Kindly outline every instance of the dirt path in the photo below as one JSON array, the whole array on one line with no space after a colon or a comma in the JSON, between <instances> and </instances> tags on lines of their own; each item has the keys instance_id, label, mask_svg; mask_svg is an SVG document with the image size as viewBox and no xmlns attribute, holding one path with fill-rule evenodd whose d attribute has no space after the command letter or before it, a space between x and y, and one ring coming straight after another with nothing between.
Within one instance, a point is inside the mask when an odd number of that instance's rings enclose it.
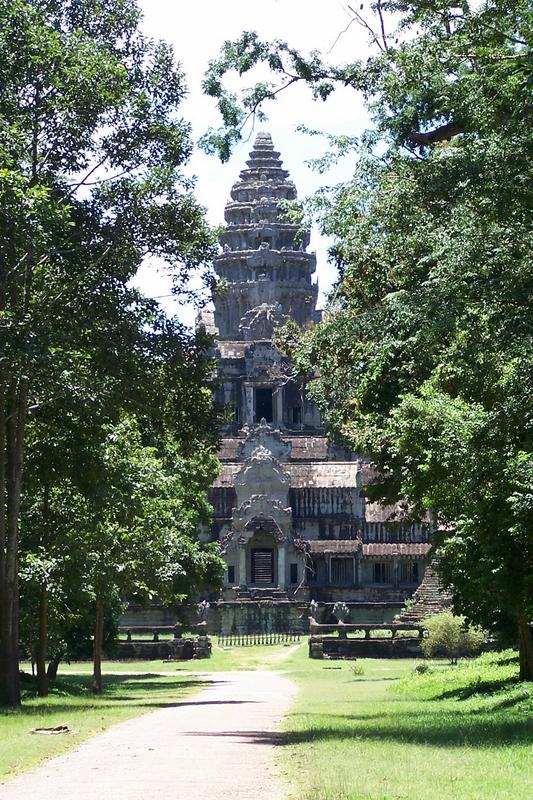
<instances>
[{"instance_id":1,"label":"dirt path","mask_svg":"<svg viewBox=\"0 0 533 800\"><path fill-rule=\"evenodd\" d=\"M50 760L40 767L0 786L0 800L21 800L32 797L42 800L59 800L72 797L76 800L158 800L227 800L277 800L282 797L281 787L273 769L273 751L279 736L276 730L295 692L295 687L289 680L273 672L248 671L206 674L213 683L190 699L158 711L116 725L67 754Z\"/></svg>"}]
</instances>

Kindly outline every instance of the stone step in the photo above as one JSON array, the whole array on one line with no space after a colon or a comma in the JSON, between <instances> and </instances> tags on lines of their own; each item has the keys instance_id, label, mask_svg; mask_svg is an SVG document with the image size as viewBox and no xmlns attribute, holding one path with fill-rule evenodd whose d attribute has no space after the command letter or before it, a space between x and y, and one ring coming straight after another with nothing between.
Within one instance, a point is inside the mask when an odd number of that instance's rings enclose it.
<instances>
[{"instance_id":1,"label":"stone step","mask_svg":"<svg viewBox=\"0 0 533 800\"><path fill-rule=\"evenodd\" d=\"M440 586L439 578L433 567L430 564L426 569L422 582L413 595L414 605L402 612L398 617L398 621L402 623L413 624L420 623L420 621L426 617L437 614L451 607L451 595Z\"/></svg>"}]
</instances>

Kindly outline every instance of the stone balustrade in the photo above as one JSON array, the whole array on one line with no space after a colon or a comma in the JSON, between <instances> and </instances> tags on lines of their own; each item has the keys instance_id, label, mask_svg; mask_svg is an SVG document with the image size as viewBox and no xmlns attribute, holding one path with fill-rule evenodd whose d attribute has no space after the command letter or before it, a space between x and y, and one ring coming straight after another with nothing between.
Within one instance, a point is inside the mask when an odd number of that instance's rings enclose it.
<instances>
[{"instance_id":1,"label":"stone balustrade","mask_svg":"<svg viewBox=\"0 0 533 800\"><path fill-rule=\"evenodd\" d=\"M129 659L152 660L156 659L171 660L186 660L194 658L208 658L211 654L211 641L207 634L207 622L202 622L193 627L197 636L183 636L180 622L170 626L119 626L119 634L126 634L126 640L118 640L116 648L116 654L119 659ZM163 634L172 634L172 638L168 637L160 638ZM152 636L151 640L146 639L147 634Z\"/></svg>"},{"instance_id":2,"label":"stone balustrade","mask_svg":"<svg viewBox=\"0 0 533 800\"><path fill-rule=\"evenodd\" d=\"M418 624L400 623L367 623L347 624L341 623L334 625L317 624L314 619L310 617L309 658L325 658L348 659L360 657L415 657L420 655L420 642L424 635L424 627ZM416 634L411 636L398 635L403 632ZM372 635L378 633L390 633L390 636ZM330 636L337 632L337 637ZM364 633L363 637L355 635Z\"/></svg>"}]
</instances>

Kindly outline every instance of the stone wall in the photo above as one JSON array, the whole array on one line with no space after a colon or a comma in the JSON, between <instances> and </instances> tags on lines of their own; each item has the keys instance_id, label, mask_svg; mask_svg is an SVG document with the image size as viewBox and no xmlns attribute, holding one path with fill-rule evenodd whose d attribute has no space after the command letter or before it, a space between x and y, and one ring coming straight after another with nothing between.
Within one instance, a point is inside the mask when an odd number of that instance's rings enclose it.
<instances>
[{"instance_id":1,"label":"stone wall","mask_svg":"<svg viewBox=\"0 0 533 800\"><path fill-rule=\"evenodd\" d=\"M308 606L285 600L271 601L262 601L245 600L241 601L221 601L211 606L209 614L209 634L226 634L232 633L241 634L283 632L297 632L306 633L308 629Z\"/></svg>"},{"instance_id":2,"label":"stone wall","mask_svg":"<svg viewBox=\"0 0 533 800\"><path fill-rule=\"evenodd\" d=\"M310 636L309 641L309 657L317 659L323 658L340 659L373 658L393 658L404 657L415 658L421 656L420 641L418 637L376 638L367 639L349 638L343 639L335 637L318 637Z\"/></svg>"},{"instance_id":3,"label":"stone wall","mask_svg":"<svg viewBox=\"0 0 533 800\"><path fill-rule=\"evenodd\" d=\"M201 659L210 657L212 644L209 637L202 636L197 638L185 637L179 639L165 640L157 642L141 641L120 641L116 643L115 657L119 660L189 660L194 658Z\"/></svg>"}]
</instances>

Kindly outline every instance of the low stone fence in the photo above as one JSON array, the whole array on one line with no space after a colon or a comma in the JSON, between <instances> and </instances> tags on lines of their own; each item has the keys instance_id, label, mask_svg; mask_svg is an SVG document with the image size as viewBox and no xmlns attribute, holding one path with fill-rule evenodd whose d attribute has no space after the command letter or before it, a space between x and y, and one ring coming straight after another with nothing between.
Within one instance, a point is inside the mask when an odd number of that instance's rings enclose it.
<instances>
[{"instance_id":1,"label":"low stone fence","mask_svg":"<svg viewBox=\"0 0 533 800\"><path fill-rule=\"evenodd\" d=\"M366 623L354 624L320 625L312 617L310 621L309 658L353 659L359 657L381 658L394 657L416 657L421 654L420 641L424 635L424 629L421 625L397 623L383 624ZM338 633L336 637L330 634Z\"/></svg>"},{"instance_id":2,"label":"low stone fence","mask_svg":"<svg viewBox=\"0 0 533 800\"><path fill-rule=\"evenodd\" d=\"M119 634L126 634L126 640L118 640L116 647L116 657L120 660L182 660L210 658L212 647L211 641L207 634L207 628L206 623L201 623L196 626L197 636L182 636L182 625L178 623L172 626L139 626L119 627ZM161 639L162 635L172 634L172 638ZM151 640L144 638L147 634L152 636Z\"/></svg>"},{"instance_id":3,"label":"low stone fence","mask_svg":"<svg viewBox=\"0 0 533 800\"><path fill-rule=\"evenodd\" d=\"M217 643L221 646L231 647L236 646L270 645L298 643L300 642L301 633L297 631L293 632L287 632L253 633L249 634L245 633L239 633L219 634L217 637Z\"/></svg>"}]
</instances>

